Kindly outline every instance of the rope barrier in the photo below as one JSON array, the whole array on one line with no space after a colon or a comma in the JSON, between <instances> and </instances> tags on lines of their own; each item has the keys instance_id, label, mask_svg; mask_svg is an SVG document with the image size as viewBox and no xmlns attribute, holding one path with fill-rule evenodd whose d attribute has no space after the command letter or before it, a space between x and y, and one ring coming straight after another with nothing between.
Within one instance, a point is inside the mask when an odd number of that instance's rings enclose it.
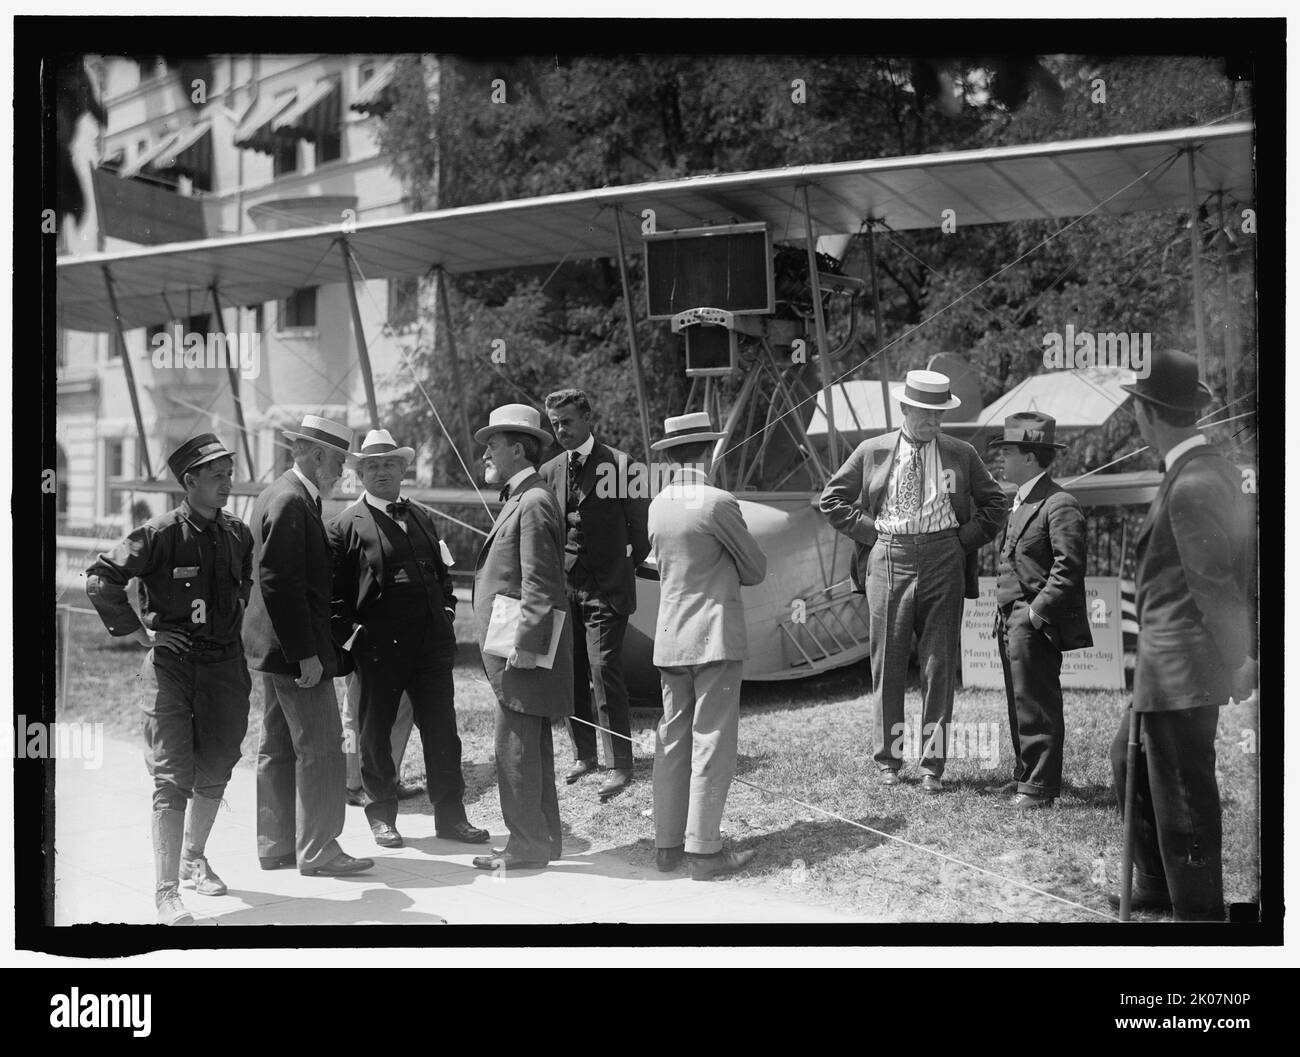
<instances>
[{"instance_id":1,"label":"rope barrier","mask_svg":"<svg viewBox=\"0 0 1300 1057\"><path fill-rule=\"evenodd\" d=\"M779 790L773 790L734 775L732 781L754 789L765 795L791 802L805 809L819 813L882 838L893 841L914 850L928 854L1025 890L1037 894L1110 921L1118 921L1119 917L1099 911L1077 902L927 847L879 830L815 805L808 803ZM628 741L635 745L635 739L574 716L566 718Z\"/></svg>"}]
</instances>

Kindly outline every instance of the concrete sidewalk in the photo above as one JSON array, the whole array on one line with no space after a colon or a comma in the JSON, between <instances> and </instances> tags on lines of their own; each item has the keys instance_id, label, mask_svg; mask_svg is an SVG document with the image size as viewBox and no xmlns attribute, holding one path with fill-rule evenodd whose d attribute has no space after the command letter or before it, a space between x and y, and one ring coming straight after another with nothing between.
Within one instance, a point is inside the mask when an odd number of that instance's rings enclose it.
<instances>
[{"instance_id":1,"label":"concrete sidewalk","mask_svg":"<svg viewBox=\"0 0 1300 1057\"><path fill-rule=\"evenodd\" d=\"M208 857L231 890L225 897L201 897L184 884L181 895L199 924L432 924L711 923L848 922L869 920L783 899L755 885L691 881L686 866L669 875L630 864L623 856L609 852L577 851L586 841L566 839L566 857L546 869L499 874L472 868L471 858L505 842L498 818L491 845L468 846L435 838L433 814L402 812L398 822L407 846L393 851L375 847L363 811L349 807L340 843L349 854L376 859L373 871L350 878L307 878L292 870L264 871L258 866L255 836L255 777L253 768L244 764L236 769L208 845ZM96 922L154 924L152 852L149 833L152 786L139 744L105 738L102 767L90 769L80 760L58 760L56 778L55 925Z\"/></svg>"}]
</instances>

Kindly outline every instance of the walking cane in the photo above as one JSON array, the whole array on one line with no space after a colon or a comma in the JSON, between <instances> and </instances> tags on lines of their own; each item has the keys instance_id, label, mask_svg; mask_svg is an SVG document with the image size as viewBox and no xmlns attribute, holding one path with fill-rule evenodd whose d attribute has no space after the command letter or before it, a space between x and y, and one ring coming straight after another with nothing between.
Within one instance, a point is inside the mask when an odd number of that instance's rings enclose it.
<instances>
[{"instance_id":1,"label":"walking cane","mask_svg":"<svg viewBox=\"0 0 1300 1057\"><path fill-rule=\"evenodd\" d=\"M1130 707L1130 719L1127 745L1125 798L1123 818L1124 830L1121 868L1120 921L1127 922L1130 917L1132 886L1133 845L1135 837L1135 793L1137 760L1140 742L1141 714Z\"/></svg>"}]
</instances>

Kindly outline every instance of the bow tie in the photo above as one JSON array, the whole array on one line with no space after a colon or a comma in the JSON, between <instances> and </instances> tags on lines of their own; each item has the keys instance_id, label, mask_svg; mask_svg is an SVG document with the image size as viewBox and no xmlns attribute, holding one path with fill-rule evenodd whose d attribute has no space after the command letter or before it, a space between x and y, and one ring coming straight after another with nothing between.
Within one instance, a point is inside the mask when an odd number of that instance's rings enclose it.
<instances>
[{"instance_id":1,"label":"bow tie","mask_svg":"<svg viewBox=\"0 0 1300 1057\"><path fill-rule=\"evenodd\" d=\"M386 508L389 515L395 520L404 520L409 512L411 502L407 499L400 499L396 501L388 503Z\"/></svg>"}]
</instances>

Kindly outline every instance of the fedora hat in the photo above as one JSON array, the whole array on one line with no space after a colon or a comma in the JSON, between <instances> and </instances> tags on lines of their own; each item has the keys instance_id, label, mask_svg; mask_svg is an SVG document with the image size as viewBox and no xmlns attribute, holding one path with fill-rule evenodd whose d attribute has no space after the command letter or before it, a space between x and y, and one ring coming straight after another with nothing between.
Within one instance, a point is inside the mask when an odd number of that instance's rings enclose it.
<instances>
[{"instance_id":1,"label":"fedora hat","mask_svg":"<svg viewBox=\"0 0 1300 1057\"><path fill-rule=\"evenodd\" d=\"M347 465L359 468L367 458L396 456L408 464L413 460L415 453L412 447L399 447L386 429L372 429L366 436L359 452L348 454Z\"/></svg>"},{"instance_id":2,"label":"fedora hat","mask_svg":"<svg viewBox=\"0 0 1300 1057\"><path fill-rule=\"evenodd\" d=\"M725 435L713 429L710 417L707 412L699 412L666 418L664 424L664 437L651 445L651 450L660 451L678 445L718 440Z\"/></svg>"},{"instance_id":3,"label":"fedora hat","mask_svg":"<svg viewBox=\"0 0 1300 1057\"><path fill-rule=\"evenodd\" d=\"M187 440L170 455L167 460L169 468L178 481L182 480L185 473L208 462L225 457L234 457L235 453L225 447L214 433L204 433Z\"/></svg>"},{"instance_id":4,"label":"fedora hat","mask_svg":"<svg viewBox=\"0 0 1300 1057\"><path fill-rule=\"evenodd\" d=\"M951 394L949 377L939 372L924 370L911 370L907 373L905 386L893 388L893 396L903 404L934 410L950 410L959 407L961 403L960 399Z\"/></svg>"},{"instance_id":5,"label":"fedora hat","mask_svg":"<svg viewBox=\"0 0 1300 1057\"><path fill-rule=\"evenodd\" d=\"M1130 384L1124 384L1120 387L1144 401L1177 410L1198 410L1213 398L1213 393L1205 383L1199 380L1198 360L1193 356L1180 350L1157 350L1152 353L1149 375Z\"/></svg>"},{"instance_id":6,"label":"fedora hat","mask_svg":"<svg viewBox=\"0 0 1300 1057\"><path fill-rule=\"evenodd\" d=\"M495 409L490 413L488 425L480 428L475 432L474 439L476 443L486 443L487 439L496 433L508 431L524 433L535 437L545 443L552 439L550 432L542 428L540 414L535 408L524 404L508 404Z\"/></svg>"},{"instance_id":7,"label":"fedora hat","mask_svg":"<svg viewBox=\"0 0 1300 1057\"><path fill-rule=\"evenodd\" d=\"M1002 438L991 440L987 447L992 448L1004 445L1022 445L1040 448L1066 449L1068 445L1055 441L1056 420L1051 416L1037 412L1023 412L1007 416L1004 421L1004 434Z\"/></svg>"},{"instance_id":8,"label":"fedora hat","mask_svg":"<svg viewBox=\"0 0 1300 1057\"><path fill-rule=\"evenodd\" d=\"M352 443L353 431L348 427L324 418L312 415L304 415L301 425L294 430L283 430L281 435L292 440L303 440L317 442L340 451L346 455Z\"/></svg>"}]
</instances>

